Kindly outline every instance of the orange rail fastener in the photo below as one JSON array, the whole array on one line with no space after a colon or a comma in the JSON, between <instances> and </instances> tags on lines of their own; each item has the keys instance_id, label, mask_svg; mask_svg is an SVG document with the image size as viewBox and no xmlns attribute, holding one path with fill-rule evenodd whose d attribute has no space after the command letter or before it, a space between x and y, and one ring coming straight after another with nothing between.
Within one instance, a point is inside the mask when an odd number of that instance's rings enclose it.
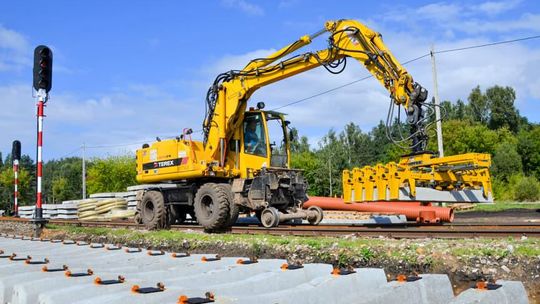
<instances>
[{"instance_id":1,"label":"orange rail fastener","mask_svg":"<svg viewBox=\"0 0 540 304\"><path fill-rule=\"evenodd\" d=\"M334 267L331 273L332 275L336 276L353 274L357 272L352 267L348 267L344 268Z\"/></svg>"},{"instance_id":2,"label":"orange rail fastener","mask_svg":"<svg viewBox=\"0 0 540 304\"><path fill-rule=\"evenodd\" d=\"M48 264L49 262L48 258L44 258L43 260L39 260L39 261L32 260L32 257L28 255L26 261L25 259L25 264L33 265L38 264Z\"/></svg>"},{"instance_id":3,"label":"orange rail fastener","mask_svg":"<svg viewBox=\"0 0 540 304\"><path fill-rule=\"evenodd\" d=\"M236 263L238 264L247 265L251 264L258 263L258 261L257 257L250 257L250 258L245 260L243 259L238 259Z\"/></svg>"},{"instance_id":4,"label":"orange rail fastener","mask_svg":"<svg viewBox=\"0 0 540 304\"><path fill-rule=\"evenodd\" d=\"M196 297L190 298L189 297L185 295L181 295L178 299L178 300L177 304L193 304L212 303L215 301L214 296L214 294L210 292L206 292L204 298L200 297Z\"/></svg>"},{"instance_id":5,"label":"orange rail fastener","mask_svg":"<svg viewBox=\"0 0 540 304\"><path fill-rule=\"evenodd\" d=\"M65 271L65 276L68 277L79 277L90 276L94 273L92 269L87 269L87 271L85 272L77 273L73 273L69 270Z\"/></svg>"},{"instance_id":6,"label":"orange rail fastener","mask_svg":"<svg viewBox=\"0 0 540 304\"><path fill-rule=\"evenodd\" d=\"M120 284L125 282L125 277L119 275L117 279L107 280L103 280L99 277L97 277L94 279L94 283L97 285L105 285Z\"/></svg>"},{"instance_id":7,"label":"orange rail fastener","mask_svg":"<svg viewBox=\"0 0 540 304\"><path fill-rule=\"evenodd\" d=\"M502 285L484 281L478 281L473 288L477 289L482 291L495 290L501 287L502 287Z\"/></svg>"},{"instance_id":8,"label":"orange rail fastener","mask_svg":"<svg viewBox=\"0 0 540 304\"><path fill-rule=\"evenodd\" d=\"M396 281L402 283L409 282L413 282L422 279L422 277L421 277L416 274L409 276L407 276L403 274L398 274L396 278Z\"/></svg>"},{"instance_id":9,"label":"orange rail fastener","mask_svg":"<svg viewBox=\"0 0 540 304\"><path fill-rule=\"evenodd\" d=\"M294 270L303 268L304 266L300 264L295 264L283 263L280 268L284 271L287 270Z\"/></svg>"},{"instance_id":10,"label":"orange rail fastener","mask_svg":"<svg viewBox=\"0 0 540 304\"><path fill-rule=\"evenodd\" d=\"M148 249L147 254L150 256L158 256L163 255L166 253L162 250L157 251L149 250Z\"/></svg>"},{"instance_id":11,"label":"orange rail fastener","mask_svg":"<svg viewBox=\"0 0 540 304\"><path fill-rule=\"evenodd\" d=\"M163 283L162 282L158 282L156 285L156 287L142 287L142 288L138 285L133 285L131 289L132 292L136 293L145 294L150 293L161 292L165 290L165 287Z\"/></svg>"},{"instance_id":12,"label":"orange rail fastener","mask_svg":"<svg viewBox=\"0 0 540 304\"><path fill-rule=\"evenodd\" d=\"M188 257L191 255L187 252L185 253L172 253L171 256L173 258L181 258Z\"/></svg>"},{"instance_id":13,"label":"orange rail fastener","mask_svg":"<svg viewBox=\"0 0 540 304\"><path fill-rule=\"evenodd\" d=\"M140 248L126 248L125 251L127 253L135 253L142 252L142 249Z\"/></svg>"},{"instance_id":14,"label":"orange rail fastener","mask_svg":"<svg viewBox=\"0 0 540 304\"><path fill-rule=\"evenodd\" d=\"M67 271L69 269L67 265L62 265L62 267L60 268L48 268L47 266L43 266L42 269L43 272L54 272Z\"/></svg>"},{"instance_id":15,"label":"orange rail fastener","mask_svg":"<svg viewBox=\"0 0 540 304\"><path fill-rule=\"evenodd\" d=\"M204 255L201 259L202 262L209 262L221 260L221 256L219 254L217 255L213 258L208 258L205 256Z\"/></svg>"}]
</instances>

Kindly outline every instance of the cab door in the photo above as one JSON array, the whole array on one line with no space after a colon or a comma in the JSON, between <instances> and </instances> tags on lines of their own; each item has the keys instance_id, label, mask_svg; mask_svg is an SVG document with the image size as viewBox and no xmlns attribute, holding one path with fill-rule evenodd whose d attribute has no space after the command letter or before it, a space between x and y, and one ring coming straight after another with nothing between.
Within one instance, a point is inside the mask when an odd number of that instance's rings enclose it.
<instances>
[{"instance_id":1,"label":"cab door","mask_svg":"<svg viewBox=\"0 0 540 304\"><path fill-rule=\"evenodd\" d=\"M268 136L266 126L266 120L264 116L261 112L255 112L253 113L246 113L242 126L241 143L240 148L241 152L240 159L240 163L241 177L245 178L248 177L252 177L252 171L259 170L263 167L270 167L270 157L268 149Z\"/></svg>"}]
</instances>

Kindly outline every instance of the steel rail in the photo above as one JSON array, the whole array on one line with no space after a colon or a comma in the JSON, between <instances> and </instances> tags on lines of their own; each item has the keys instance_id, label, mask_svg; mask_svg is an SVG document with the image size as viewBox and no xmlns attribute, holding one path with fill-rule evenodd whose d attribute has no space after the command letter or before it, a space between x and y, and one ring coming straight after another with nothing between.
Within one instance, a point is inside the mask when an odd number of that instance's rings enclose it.
<instances>
[{"instance_id":1,"label":"steel rail","mask_svg":"<svg viewBox=\"0 0 540 304\"><path fill-rule=\"evenodd\" d=\"M482 237L490 238L509 237L540 237L540 223L522 223L518 224L504 223L463 223L432 225L421 225L413 223L405 224L383 225L321 225L317 226L305 225L282 225L272 228L266 228L254 225L237 225L230 228L226 233L241 234L257 234L291 236L336 236L351 235L359 237L378 237L382 236L392 238L459 238ZM143 230L144 226L128 221L84 221L55 219L49 221L50 224L59 225L70 225L82 227L96 227L138 229ZM183 225L172 225L170 229L177 231L204 231L203 227L195 224L185 224ZM0 217L0 221L30 222L27 219L4 217Z\"/></svg>"}]
</instances>

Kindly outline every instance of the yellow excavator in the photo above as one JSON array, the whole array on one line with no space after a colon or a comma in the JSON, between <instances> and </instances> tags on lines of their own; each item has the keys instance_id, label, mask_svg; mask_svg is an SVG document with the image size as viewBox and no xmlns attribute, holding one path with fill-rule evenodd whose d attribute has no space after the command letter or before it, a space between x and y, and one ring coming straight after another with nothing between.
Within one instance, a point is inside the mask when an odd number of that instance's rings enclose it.
<instances>
[{"instance_id":1,"label":"yellow excavator","mask_svg":"<svg viewBox=\"0 0 540 304\"><path fill-rule=\"evenodd\" d=\"M316 225L323 219L323 212L319 207L301 208L307 198L306 191L308 186L300 170L290 168L288 122L282 113L264 110L265 105L261 102L248 108L250 97L259 88L321 66L334 74L344 70L348 58L360 62L390 93L391 107L403 107L407 120L408 135L400 140L408 143L412 154L403 158L399 164L362 168L344 172L345 202L382 200L485 201L490 199L491 191L489 180L489 156L472 154L455 156L451 164L426 151L428 115L427 91L413 79L384 45L381 35L357 21L351 20L326 21L324 29L312 35L307 35L266 57L251 60L242 70L231 70L218 75L208 90L206 97L206 116L202 125L203 141L191 140L192 129L185 129L178 137L143 145L137 152L137 182L142 183L127 190L137 191L137 210L136 221L151 229L165 228L170 224L183 222L188 214L209 231L225 229L235 223L240 213L255 213L264 227L274 227L285 221L301 219ZM319 51L300 53L296 51L311 43L313 38L328 33L328 48ZM450 193L451 198L437 199L437 193ZM434 179L430 170L438 172ZM434 190L426 194L423 189ZM488 162L479 163L478 158Z\"/></svg>"}]
</instances>

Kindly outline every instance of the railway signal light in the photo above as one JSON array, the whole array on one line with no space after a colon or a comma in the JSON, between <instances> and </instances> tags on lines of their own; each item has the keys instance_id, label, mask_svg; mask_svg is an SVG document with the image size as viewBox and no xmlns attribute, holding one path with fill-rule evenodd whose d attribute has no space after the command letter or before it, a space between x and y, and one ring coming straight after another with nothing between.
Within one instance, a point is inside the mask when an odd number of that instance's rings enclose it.
<instances>
[{"instance_id":1,"label":"railway signal light","mask_svg":"<svg viewBox=\"0 0 540 304\"><path fill-rule=\"evenodd\" d=\"M43 89L48 93L52 86L52 69L53 55L51 49L44 45L40 45L35 48L34 53L33 81L33 86L36 91Z\"/></svg>"},{"instance_id":2,"label":"railway signal light","mask_svg":"<svg viewBox=\"0 0 540 304\"><path fill-rule=\"evenodd\" d=\"M12 159L15 160L20 160L21 156L21 145L20 141L16 140L14 142L13 140L12 151Z\"/></svg>"}]
</instances>

